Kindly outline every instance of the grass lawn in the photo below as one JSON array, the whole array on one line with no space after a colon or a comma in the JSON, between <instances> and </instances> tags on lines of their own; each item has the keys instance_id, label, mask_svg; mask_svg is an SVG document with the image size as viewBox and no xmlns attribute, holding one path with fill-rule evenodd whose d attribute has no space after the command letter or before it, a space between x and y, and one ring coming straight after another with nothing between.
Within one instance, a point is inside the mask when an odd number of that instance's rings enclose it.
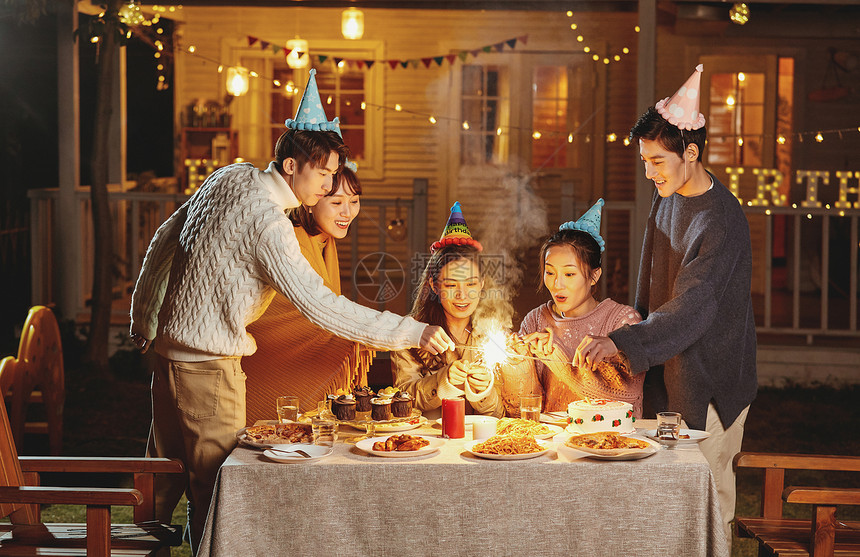
<instances>
[{"instance_id":1,"label":"grass lawn","mask_svg":"<svg viewBox=\"0 0 860 557\"><path fill-rule=\"evenodd\" d=\"M860 451L860 437L855 430L860 420L860 389L853 387L837 389L827 387L809 388L790 387L782 389L763 388L749 411L743 445L744 451L859 455ZM136 456L143 455L150 421L149 386L144 377L129 377L111 382L83 382L72 372L67 372L67 395L65 421L64 453L68 455ZM737 514L748 515L758 513L760 476L752 471L739 474ZM839 476L829 473L827 481L822 473L789 474L785 481L802 485L832 485L836 482L845 487L860 487L860 474ZM62 506L52 506L43 508L43 518L48 521L79 522L84 520L85 509ZM755 543L748 540L735 540L732 556L757 556ZM860 508L846 507L838 510L837 518L860 521ZM792 505L786 507L786 516L808 517L811 509L807 506ZM114 522L129 521L132 515L129 508L115 508ZM184 498L174 515L174 524L185 524ZM44 448L34 445L25 447L25 454L44 454ZM173 551L173 555L191 555L187 544Z\"/></svg>"}]
</instances>

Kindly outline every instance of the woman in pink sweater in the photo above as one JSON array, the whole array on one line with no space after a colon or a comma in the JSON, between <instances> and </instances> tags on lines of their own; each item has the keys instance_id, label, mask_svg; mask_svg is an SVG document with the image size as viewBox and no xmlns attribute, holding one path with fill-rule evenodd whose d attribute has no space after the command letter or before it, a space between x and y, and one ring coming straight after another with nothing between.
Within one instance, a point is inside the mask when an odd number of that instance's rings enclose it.
<instances>
[{"instance_id":1,"label":"woman in pink sweater","mask_svg":"<svg viewBox=\"0 0 860 557\"><path fill-rule=\"evenodd\" d=\"M592 371L576 368L570 364L577 347L586 335L605 335L623 325L637 323L642 320L635 308L607 299L598 302L594 296L601 276L601 253L605 244L599 233L601 198L582 218L564 224L543 244L540 254L541 278L552 299L528 313L522 322L519 333L524 341L521 349L547 361L525 360L534 363L519 367L520 373L534 373L531 381L527 377L511 378L505 385L533 385L535 380L541 385L544 411L565 411L569 402L585 398L601 398L626 401L633 405L635 415L641 418L643 374L632 376L624 356L620 354ZM517 395L506 388L509 399Z\"/></svg>"}]
</instances>

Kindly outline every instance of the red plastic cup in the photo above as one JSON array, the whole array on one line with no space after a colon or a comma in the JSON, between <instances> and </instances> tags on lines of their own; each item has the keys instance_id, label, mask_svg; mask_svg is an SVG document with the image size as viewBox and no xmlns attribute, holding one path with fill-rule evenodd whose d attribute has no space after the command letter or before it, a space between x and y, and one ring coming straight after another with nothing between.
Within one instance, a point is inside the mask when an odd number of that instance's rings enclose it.
<instances>
[{"instance_id":1,"label":"red plastic cup","mask_svg":"<svg viewBox=\"0 0 860 557\"><path fill-rule=\"evenodd\" d=\"M448 398L442 400L442 434L444 438L457 439L465 437L465 398L457 397L459 398Z\"/></svg>"}]
</instances>

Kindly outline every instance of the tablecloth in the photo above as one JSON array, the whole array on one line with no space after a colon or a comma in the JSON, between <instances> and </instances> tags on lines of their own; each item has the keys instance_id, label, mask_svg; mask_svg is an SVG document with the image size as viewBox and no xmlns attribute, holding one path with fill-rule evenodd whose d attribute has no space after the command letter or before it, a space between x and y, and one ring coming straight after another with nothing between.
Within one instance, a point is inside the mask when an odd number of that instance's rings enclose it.
<instances>
[{"instance_id":1,"label":"tablecloth","mask_svg":"<svg viewBox=\"0 0 860 557\"><path fill-rule=\"evenodd\" d=\"M715 485L707 463L696 444L659 451L645 460L609 461L586 458L571 460L555 451L531 460L497 461L477 458L464 450L464 444L471 440L469 431L465 440L448 440L439 452L420 457L388 458L367 455L351 442L338 441L332 454L318 461L289 464L272 462L258 450L238 446L221 467L199 554L203 556L300 555L390 555L665 556L728 555ZM440 436L440 429L424 428L409 433Z\"/></svg>"}]
</instances>

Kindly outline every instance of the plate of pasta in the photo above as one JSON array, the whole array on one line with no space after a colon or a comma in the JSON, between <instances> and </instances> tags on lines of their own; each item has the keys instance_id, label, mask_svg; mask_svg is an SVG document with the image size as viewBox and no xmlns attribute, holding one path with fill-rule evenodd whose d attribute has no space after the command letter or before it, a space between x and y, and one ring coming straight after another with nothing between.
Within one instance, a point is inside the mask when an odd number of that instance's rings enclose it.
<instances>
[{"instance_id":1,"label":"plate of pasta","mask_svg":"<svg viewBox=\"0 0 860 557\"><path fill-rule=\"evenodd\" d=\"M477 457L495 460L519 460L535 458L543 455L552 450L552 444L545 441L537 440L531 436L523 436L495 435L485 440L465 443L465 450Z\"/></svg>"},{"instance_id":2,"label":"plate of pasta","mask_svg":"<svg viewBox=\"0 0 860 557\"><path fill-rule=\"evenodd\" d=\"M502 418L497 422L496 429L496 435L524 436L530 435L537 439L546 440L551 439L557 434L563 431L563 428L555 425L545 424L519 418Z\"/></svg>"}]
</instances>

